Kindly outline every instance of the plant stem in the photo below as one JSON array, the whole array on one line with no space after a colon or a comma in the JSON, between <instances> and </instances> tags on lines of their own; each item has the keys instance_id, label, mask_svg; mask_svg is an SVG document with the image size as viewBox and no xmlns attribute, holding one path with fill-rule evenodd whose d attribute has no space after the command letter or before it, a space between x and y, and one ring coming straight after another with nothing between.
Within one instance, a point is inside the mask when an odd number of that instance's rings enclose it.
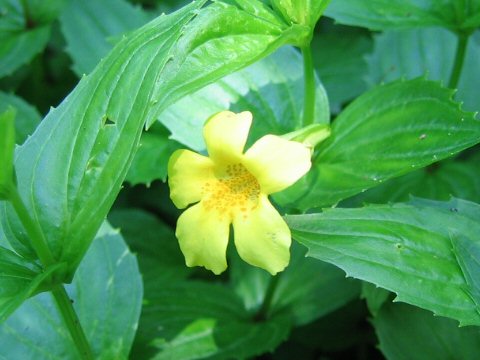
<instances>
[{"instance_id":1,"label":"plant stem","mask_svg":"<svg viewBox=\"0 0 480 360\"><path fill-rule=\"evenodd\" d=\"M315 102L315 81L312 52L309 44L301 49L302 50L304 70L304 103L303 122L303 126L307 126L313 124L314 120Z\"/></svg>"},{"instance_id":2,"label":"plant stem","mask_svg":"<svg viewBox=\"0 0 480 360\"><path fill-rule=\"evenodd\" d=\"M464 61L470 33L461 32L457 34L458 41L456 49L455 59L450 78L449 83L449 88L457 88L460 77L462 70Z\"/></svg>"},{"instance_id":3,"label":"plant stem","mask_svg":"<svg viewBox=\"0 0 480 360\"><path fill-rule=\"evenodd\" d=\"M9 194L9 199L13 206L30 239L31 244L42 264L46 267L53 265L55 261L41 230L37 222L33 221L26 207L17 190L16 186L11 186Z\"/></svg>"},{"instance_id":4,"label":"plant stem","mask_svg":"<svg viewBox=\"0 0 480 360\"><path fill-rule=\"evenodd\" d=\"M9 199L13 206L29 237L32 245L40 261L45 268L55 264L55 260L45 239L41 229L38 224L31 217L17 190L16 186L12 185L9 190ZM82 358L88 360L93 359L91 348L87 341L81 325L65 290L63 285L57 284L51 290L58 308L74 342Z\"/></svg>"},{"instance_id":5,"label":"plant stem","mask_svg":"<svg viewBox=\"0 0 480 360\"><path fill-rule=\"evenodd\" d=\"M28 0L21 0L21 5L22 5L26 29L29 29L34 27L34 23L32 20L29 7L27 1Z\"/></svg>"},{"instance_id":6,"label":"plant stem","mask_svg":"<svg viewBox=\"0 0 480 360\"><path fill-rule=\"evenodd\" d=\"M260 320L264 320L268 318L269 313L273 298L274 295L277 287L280 276L280 274L278 274L270 278L270 280L262 304L260 308L255 316L255 319Z\"/></svg>"},{"instance_id":7,"label":"plant stem","mask_svg":"<svg viewBox=\"0 0 480 360\"><path fill-rule=\"evenodd\" d=\"M63 285L56 285L52 290L53 297L73 340L82 359L88 360L92 360L94 359L92 351L80 323L71 301Z\"/></svg>"}]
</instances>

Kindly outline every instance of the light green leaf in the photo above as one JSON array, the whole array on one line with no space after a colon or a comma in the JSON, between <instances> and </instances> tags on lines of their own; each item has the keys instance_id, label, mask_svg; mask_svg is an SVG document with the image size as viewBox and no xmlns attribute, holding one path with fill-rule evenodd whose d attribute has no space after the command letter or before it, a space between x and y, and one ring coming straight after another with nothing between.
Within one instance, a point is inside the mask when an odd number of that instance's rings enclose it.
<instances>
[{"instance_id":1,"label":"light green leaf","mask_svg":"<svg viewBox=\"0 0 480 360\"><path fill-rule=\"evenodd\" d=\"M342 271L326 263L305 258L305 249L294 242L291 251L291 260L286 270L278 275L278 279L274 278L264 270L250 266L236 257L231 265L231 271L232 285L237 293L242 299L246 308L252 313L256 313L260 310L271 282L276 282L275 288L267 314L274 315L279 312L291 312L294 326L301 326L313 321L341 307L353 299L359 297L360 289L360 283L346 278Z\"/></svg>"},{"instance_id":2,"label":"light green leaf","mask_svg":"<svg viewBox=\"0 0 480 360\"><path fill-rule=\"evenodd\" d=\"M471 29L480 26L480 0L465 1L449 0L445 1L429 0L425 1L421 0L336 0L327 8L326 15L331 17L341 24L366 27L372 30L379 30L418 27L426 27L435 26L448 28L454 30Z\"/></svg>"},{"instance_id":3,"label":"light green leaf","mask_svg":"<svg viewBox=\"0 0 480 360\"><path fill-rule=\"evenodd\" d=\"M27 261L10 250L0 247L0 323L4 322L17 308L21 306L23 302L40 291L45 291L48 287L48 283L52 274L62 266L61 264L50 268L46 271L42 271L39 265Z\"/></svg>"},{"instance_id":4,"label":"light green leaf","mask_svg":"<svg viewBox=\"0 0 480 360\"><path fill-rule=\"evenodd\" d=\"M33 217L39 224L55 258L68 263L70 279L116 197L121 187L138 145L142 129L147 119L155 119L166 104L258 59L290 39L293 34L259 18L248 18L249 26L241 26L210 28L204 24L225 23L233 19L247 21L247 15L231 5L215 3L198 10L205 2L197 1L173 14L159 17L122 40L89 76L84 77L73 91L58 108L52 110L42 122L35 133L17 152L15 163L20 194ZM0 207L1 217L7 237L12 246L20 242L24 232L9 205ZM213 56L200 56L205 51ZM16 251L29 252L20 247ZM234 41L235 47L228 47ZM207 69L205 62L211 64Z\"/></svg>"},{"instance_id":5,"label":"light green leaf","mask_svg":"<svg viewBox=\"0 0 480 360\"><path fill-rule=\"evenodd\" d=\"M437 83L419 78L408 81L399 81L376 87L358 98L352 103L338 116L333 124L331 136L319 146L312 170L297 184L283 192L277 199L283 203L301 209L332 205L344 199L373 187L388 179L404 174L450 156L479 142L480 138L480 122L474 119L473 114L462 111L457 103L451 99L453 91L442 87Z\"/></svg>"},{"instance_id":6,"label":"light green leaf","mask_svg":"<svg viewBox=\"0 0 480 360\"><path fill-rule=\"evenodd\" d=\"M113 46L111 39L113 37L118 37L143 25L152 17L146 13L139 7L135 7L128 2L123 0L70 0L60 16L60 21L62 32L65 37L67 44L66 50L73 60L73 70L79 76L90 73L101 59L106 56Z\"/></svg>"},{"instance_id":7,"label":"light green leaf","mask_svg":"<svg viewBox=\"0 0 480 360\"><path fill-rule=\"evenodd\" d=\"M9 197L8 196L9 190L14 181L14 170L13 166L15 143L15 127L14 123L16 114L15 108L9 107L6 110L0 113L0 201Z\"/></svg>"},{"instance_id":8,"label":"light green leaf","mask_svg":"<svg viewBox=\"0 0 480 360\"><path fill-rule=\"evenodd\" d=\"M252 131L250 135L250 143L268 133L280 135L302 127L303 95L304 88L302 64L302 58L298 51L290 47L283 47L270 56L242 70L228 76L182 99L163 112L159 119L172 133L172 138L199 152L206 148L202 136L202 130L204 122L215 113L228 109L237 112L248 110L252 112L254 117ZM327 96L321 84L317 81L317 86L315 123L328 124L330 115Z\"/></svg>"},{"instance_id":9,"label":"light green leaf","mask_svg":"<svg viewBox=\"0 0 480 360\"><path fill-rule=\"evenodd\" d=\"M440 200L447 200L452 196L475 202L480 202L480 169L478 165L478 159L473 158L466 160L448 160L431 165L425 168L388 181L380 185L343 202L342 203L343 207L355 207L360 206L365 203L382 203L407 201L411 195L419 197Z\"/></svg>"},{"instance_id":10,"label":"light green leaf","mask_svg":"<svg viewBox=\"0 0 480 360\"><path fill-rule=\"evenodd\" d=\"M368 88L365 79L368 72L368 66L364 56L372 49L372 40L368 37L358 32L350 32L345 29L341 28L342 30L334 32L322 33L313 38L312 45L314 64L320 78L327 92L332 110L336 113L340 112L341 104L358 96Z\"/></svg>"},{"instance_id":11,"label":"light green leaf","mask_svg":"<svg viewBox=\"0 0 480 360\"><path fill-rule=\"evenodd\" d=\"M368 58L369 66L368 80L372 84L376 84L393 81L401 77L412 78L426 74L430 79L443 81L446 85L449 80L453 65L456 47L458 41L454 34L444 29L438 28L430 28L426 29L419 29L387 31L374 37L375 44L373 54ZM468 110L480 111L480 99L476 93L480 79L480 70L478 66L478 59L480 55L480 44L475 40L480 38L480 30L470 37L466 52L466 56L458 86L458 92L455 97L464 103L464 107Z\"/></svg>"},{"instance_id":12,"label":"light green leaf","mask_svg":"<svg viewBox=\"0 0 480 360\"><path fill-rule=\"evenodd\" d=\"M99 233L77 271L72 284L67 289L86 335L93 348L96 360L126 359L130 351L141 310L142 294L142 283L135 257L130 253L121 236L106 224ZM53 299L48 293L43 293L25 302L0 328L0 348L2 348L2 355L9 359L36 360L51 359L78 359L76 348L54 304Z\"/></svg>"},{"instance_id":13,"label":"light green leaf","mask_svg":"<svg viewBox=\"0 0 480 360\"><path fill-rule=\"evenodd\" d=\"M468 282L452 248L451 234L461 233L475 247L479 240L480 226L477 216L480 212L480 205L460 200L450 202L432 206L435 202L417 202L412 205L405 204L373 206L359 209L331 209L319 214L288 216L287 221L292 229L293 237L309 248L309 256L331 263L343 269L350 276L364 280L391 291L397 293L397 301L403 301L432 311L438 315L454 318L464 325L480 325L480 311L472 296L477 290L473 283Z\"/></svg>"},{"instance_id":14,"label":"light green leaf","mask_svg":"<svg viewBox=\"0 0 480 360\"><path fill-rule=\"evenodd\" d=\"M377 316L372 321L380 341L379 348L389 360L423 360L427 359L446 360L452 359L473 360L477 359L480 352L480 331L478 327L463 327L459 328L455 321L448 319L434 316L430 313L405 304L391 304L382 308Z\"/></svg>"},{"instance_id":15,"label":"light green leaf","mask_svg":"<svg viewBox=\"0 0 480 360\"><path fill-rule=\"evenodd\" d=\"M391 293L384 289L377 287L370 283L362 282L362 291L361 295L363 299L365 299L368 308L371 314L377 316L378 312L389 298Z\"/></svg>"},{"instance_id":16,"label":"light green leaf","mask_svg":"<svg viewBox=\"0 0 480 360\"><path fill-rule=\"evenodd\" d=\"M159 220L153 215L141 210L129 208L127 209L115 209L109 215L109 220L113 226L118 227L121 233L127 242L132 251L137 254L145 288L145 292L148 296L151 288L155 288L183 280L193 271L186 267L184 258L181 252L176 238L173 229L168 226Z\"/></svg>"},{"instance_id":17,"label":"light green leaf","mask_svg":"<svg viewBox=\"0 0 480 360\"><path fill-rule=\"evenodd\" d=\"M331 0L318 0L314 1L304 0L271 0L272 6L283 16L284 20L288 23L305 25L309 27L313 30L320 17ZM308 43L304 44L308 46Z\"/></svg>"},{"instance_id":18,"label":"light green leaf","mask_svg":"<svg viewBox=\"0 0 480 360\"><path fill-rule=\"evenodd\" d=\"M240 299L233 292L224 286L190 281L159 288L153 296L147 297L143 309L133 355L137 358L170 359L182 360L191 359L245 359L272 350L281 342L286 339L290 329L290 318L283 313L264 321L255 320L250 313L245 310Z\"/></svg>"},{"instance_id":19,"label":"light green leaf","mask_svg":"<svg viewBox=\"0 0 480 360\"><path fill-rule=\"evenodd\" d=\"M18 97L13 94L8 94L0 91L0 113L4 112L8 106L14 107L16 111L15 126L15 139L17 144L21 145L26 140L28 136L32 134L40 122L41 118L38 110L19 97Z\"/></svg>"}]
</instances>

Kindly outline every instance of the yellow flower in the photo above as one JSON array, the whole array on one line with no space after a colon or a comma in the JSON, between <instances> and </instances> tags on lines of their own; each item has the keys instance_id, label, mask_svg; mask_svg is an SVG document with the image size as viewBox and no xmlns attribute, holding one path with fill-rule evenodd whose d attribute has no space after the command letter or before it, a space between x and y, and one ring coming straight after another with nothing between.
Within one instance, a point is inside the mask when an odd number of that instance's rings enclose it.
<instances>
[{"instance_id":1,"label":"yellow flower","mask_svg":"<svg viewBox=\"0 0 480 360\"><path fill-rule=\"evenodd\" d=\"M193 203L197 203L186 210L178 219L176 235L188 266L203 266L218 275L227 268L226 255L230 227L233 223L235 246L241 258L249 264L263 268L273 275L282 270L288 265L290 256L291 233L287 225L268 199L268 195L280 191L293 184L311 168L310 149L298 142L290 141L274 135L267 135L258 140L247 152L243 152L252 120L251 112L234 113L225 111L217 114L206 122L203 133L209 157L203 156L188 150L176 150L169 160L168 169L170 196L175 205L182 209Z\"/></svg>"}]
</instances>

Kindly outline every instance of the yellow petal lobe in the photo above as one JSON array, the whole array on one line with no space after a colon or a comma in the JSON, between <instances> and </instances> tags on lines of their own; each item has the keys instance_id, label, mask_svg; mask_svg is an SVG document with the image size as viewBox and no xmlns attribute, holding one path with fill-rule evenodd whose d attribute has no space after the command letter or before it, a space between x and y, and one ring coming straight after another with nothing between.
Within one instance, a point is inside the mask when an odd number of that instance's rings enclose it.
<instances>
[{"instance_id":1,"label":"yellow petal lobe","mask_svg":"<svg viewBox=\"0 0 480 360\"><path fill-rule=\"evenodd\" d=\"M260 139L246 152L243 164L255 177L261 186L261 191L266 194L271 194L282 190L290 186L307 173L311 166L311 152L309 148L301 143L284 139L274 135L266 135Z\"/></svg>"},{"instance_id":2,"label":"yellow petal lobe","mask_svg":"<svg viewBox=\"0 0 480 360\"><path fill-rule=\"evenodd\" d=\"M291 233L286 223L277 211L271 204L266 195L261 195L257 207L249 212L243 212L237 213L233 221L234 233L234 239L237 250L241 258L249 264L265 269L273 275L281 271L288 265L290 257L289 249L291 242Z\"/></svg>"},{"instance_id":3,"label":"yellow petal lobe","mask_svg":"<svg viewBox=\"0 0 480 360\"><path fill-rule=\"evenodd\" d=\"M205 185L211 182L215 181L214 172L214 163L208 158L188 150L177 150L171 155L168 165L168 182L170 190L170 197L177 208L183 209L190 204L200 201L203 195Z\"/></svg>"},{"instance_id":4,"label":"yellow petal lobe","mask_svg":"<svg viewBox=\"0 0 480 360\"><path fill-rule=\"evenodd\" d=\"M215 162L222 164L237 161L242 155L243 151L248 135L252 120L252 114L247 111L238 114L228 111L223 111L208 119L205 125L203 133L209 156Z\"/></svg>"},{"instance_id":5,"label":"yellow petal lobe","mask_svg":"<svg viewBox=\"0 0 480 360\"><path fill-rule=\"evenodd\" d=\"M206 209L202 202L185 210L179 218L177 224L176 233L182 253L183 253L186 261L186 265L190 267L197 266L202 266L218 275L224 271L227 267L226 256L226 252L228 241L230 220L224 216L216 216L216 213Z\"/></svg>"}]
</instances>

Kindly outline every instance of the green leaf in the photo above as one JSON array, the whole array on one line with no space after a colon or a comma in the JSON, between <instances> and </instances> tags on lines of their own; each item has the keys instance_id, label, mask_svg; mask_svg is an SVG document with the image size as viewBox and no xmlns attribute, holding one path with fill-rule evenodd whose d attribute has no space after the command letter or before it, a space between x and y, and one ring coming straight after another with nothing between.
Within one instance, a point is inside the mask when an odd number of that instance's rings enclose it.
<instances>
[{"instance_id":1,"label":"green leaf","mask_svg":"<svg viewBox=\"0 0 480 360\"><path fill-rule=\"evenodd\" d=\"M335 19L335 21L341 24L366 27L372 30L379 30L418 27L426 27L435 26L448 28L452 30L461 30L474 28L480 26L480 1L476 0L466 2L454 0L444 1L400 0L336 0L327 8L326 15Z\"/></svg>"},{"instance_id":2,"label":"green leaf","mask_svg":"<svg viewBox=\"0 0 480 360\"><path fill-rule=\"evenodd\" d=\"M10 250L0 247L0 323L4 322L17 308L21 306L23 302L40 291L44 291L48 288L46 283L50 280L51 275L63 265L61 264L50 268L46 271L42 271L39 265L27 261Z\"/></svg>"},{"instance_id":3,"label":"green leaf","mask_svg":"<svg viewBox=\"0 0 480 360\"><path fill-rule=\"evenodd\" d=\"M327 92L332 110L336 113L340 112L341 104L358 96L367 89L365 78L368 73L368 66L364 56L372 49L372 40L363 34L351 31L341 28L343 30L332 32L319 34L313 38L312 45L314 64L320 78ZM348 57L344 55L348 53Z\"/></svg>"},{"instance_id":4,"label":"green leaf","mask_svg":"<svg viewBox=\"0 0 480 360\"><path fill-rule=\"evenodd\" d=\"M277 280L265 271L261 269L252 267L236 257L231 265L231 271L232 285L237 293L242 299L246 308L252 313L257 313L261 308L269 286L272 281L277 281L267 315L274 315L279 312L290 312L295 326L305 325L341 307L353 299L359 297L360 289L359 282L346 279L344 272L326 263L306 258L304 248L294 243L291 250L291 260L286 270L279 275Z\"/></svg>"},{"instance_id":5,"label":"green leaf","mask_svg":"<svg viewBox=\"0 0 480 360\"><path fill-rule=\"evenodd\" d=\"M384 289L377 287L371 283L363 282L362 285L362 291L361 296L366 300L367 306L371 314L377 316L378 312L389 298L391 293Z\"/></svg>"},{"instance_id":6,"label":"green leaf","mask_svg":"<svg viewBox=\"0 0 480 360\"><path fill-rule=\"evenodd\" d=\"M388 181L380 185L343 202L342 203L343 207L355 207L360 206L365 203L382 203L408 201L411 195L419 197L440 200L447 200L452 196L475 202L480 202L480 169L478 165L478 159L473 158L466 160L448 160L431 165L428 167Z\"/></svg>"},{"instance_id":7,"label":"green leaf","mask_svg":"<svg viewBox=\"0 0 480 360\"><path fill-rule=\"evenodd\" d=\"M96 359L127 359L131 347L141 309L142 295L142 283L135 257L130 253L121 236L106 224L100 231L76 273L72 284L67 289L86 335L93 348ZM2 348L2 355L9 359L77 359L76 349L49 293L43 293L25 302L0 328L0 348Z\"/></svg>"},{"instance_id":8,"label":"green leaf","mask_svg":"<svg viewBox=\"0 0 480 360\"><path fill-rule=\"evenodd\" d=\"M366 190L379 184L386 180L425 166L454 154L479 142L480 138L480 122L474 119L473 114L462 111L457 103L451 99L453 91L442 87L437 83L419 78L408 81L399 81L377 87L360 96L339 115L333 124L331 136L319 146L312 170L297 184L283 192L279 201L292 207L302 209L332 205L343 199Z\"/></svg>"},{"instance_id":9,"label":"green leaf","mask_svg":"<svg viewBox=\"0 0 480 360\"><path fill-rule=\"evenodd\" d=\"M456 319L463 325L480 325L480 312L478 306L473 299L473 295L477 290L473 283L468 282L452 248L451 235L461 233L474 247L478 242L480 205L460 200L455 200L447 203L425 202L417 202L412 205L405 204L373 206L359 209L331 209L319 214L288 216L287 221L292 229L293 237L309 248L309 256L331 263L343 269L350 276L364 280L398 294L397 299L432 311L436 314Z\"/></svg>"},{"instance_id":10,"label":"green leaf","mask_svg":"<svg viewBox=\"0 0 480 360\"><path fill-rule=\"evenodd\" d=\"M391 304L382 308L377 316L372 320L380 341L379 348L388 359L395 360L418 360L431 359L446 360L450 359L475 360L480 352L480 330L476 327L458 327L455 321L444 318L431 316L432 314L417 308L403 304Z\"/></svg>"},{"instance_id":11,"label":"green leaf","mask_svg":"<svg viewBox=\"0 0 480 360\"><path fill-rule=\"evenodd\" d=\"M302 127L303 96L304 86L301 55L291 47L283 47L270 56L236 73L232 74L201 90L182 99L170 107L161 115L160 120L172 133L172 138L199 152L205 149L202 133L203 124L210 116L220 111L228 109L235 112L250 110L253 114L254 120L249 143L268 133L280 135L287 133ZM315 123L328 124L330 116L327 97L324 89L321 84L317 81L316 107Z\"/></svg>"},{"instance_id":12,"label":"green leaf","mask_svg":"<svg viewBox=\"0 0 480 360\"><path fill-rule=\"evenodd\" d=\"M135 7L126 1L120 0L70 0L62 13L60 17L60 21L62 32L65 37L67 44L66 50L73 60L73 69L76 74L80 76L90 73L101 59L106 56L113 46L112 37L118 37L145 24L149 20L151 16L146 13L139 7Z\"/></svg>"},{"instance_id":13,"label":"green leaf","mask_svg":"<svg viewBox=\"0 0 480 360\"><path fill-rule=\"evenodd\" d=\"M455 53L458 40L456 36L447 30L439 28L428 28L424 29L416 29L392 31L387 31L374 37L374 52L368 59L369 67L368 81L373 84L388 82L402 77L407 78L412 78L426 74L430 79L442 81L447 84L453 67ZM476 39L480 39L480 30L470 37L466 52L465 60L459 82L456 98L462 101L467 110L480 111L480 100L476 93L477 85L480 80L480 71L478 67L478 59L480 55L480 45Z\"/></svg>"},{"instance_id":14,"label":"green leaf","mask_svg":"<svg viewBox=\"0 0 480 360\"><path fill-rule=\"evenodd\" d=\"M15 126L14 124L16 112L14 108L10 107L0 114L0 200L8 198L9 188L13 185L14 177L14 170L13 166L15 145Z\"/></svg>"},{"instance_id":15,"label":"green leaf","mask_svg":"<svg viewBox=\"0 0 480 360\"><path fill-rule=\"evenodd\" d=\"M294 34L258 18L249 18L237 8L227 4L214 3L199 10L205 1L197 1L173 14L159 17L120 41L110 53L89 76L84 77L70 95L44 119L33 136L18 150L15 162L20 194L33 217L39 224L55 258L69 265L66 281L69 281L116 197L132 161L145 122L156 118L166 104L258 59L290 39ZM12 208L7 205L0 208L2 221L10 244L18 244L24 233ZM234 20L249 21L249 26L220 27L210 28L204 24L225 23ZM16 251L25 253L29 251L19 246ZM205 51L213 56L200 56ZM225 45L235 43L234 49Z\"/></svg>"},{"instance_id":16,"label":"green leaf","mask_svg":"<svg viewBox=\"0 0 480 360\"><path fill-rule=\"evenodd\" d=\"M272 5L283 17L287 23L304 25L309 27L313 30L320 17L330 2L330 0L319 0L315 1L303 0L271 0ZM304 44L308 46L308 43Z\"/></svg>"},{"instance_id":17,"label":"green leaf","mask_svg":"<svg viewBox=\"0 0 480 360\"><path fill-rule=\"evenodd\" d=\"M109 220L113 226L118 227L128 244L131 250L135 252L138 258L145 288L145 293L149 295L151 287L152 289L183 280L193 271L186 267L184 258L181 252L173 230L168 226L159 220L153 215L141 210L129 208L127 209L115 209L109 215Z\"/></svg>"},{"instance_id":18,"label":"green leaf","mask_svg":"<svg viewBox=\"0 0 480 360\"><path fill-rule=\"evenodd\" d=\"M142 135L139 148L134 158L131 166L127 174L126 179L132 186L138 184L145 184L148 186L155 180L160 180L165 181L167 176L167 166L170 155L176 150L182 147L178 142L169 139L169 132L165 130L161 124L155 123L149 130Z\"/></svg>"},{"instance_id":19,"label":"green leaf","mask_svg":"<svg viewBox=\"0 0 480 360\"><path fill-rule=\"evenodd\" d=\"M50 36L50 22L53 21L62 5L63 0L48 1L34 0L21 1L19 0L3 0L0 3L0 77L8 75L21 66L28 62L37 54L43 50L47 43ZM27 7L22 6L23 2Z\"/></svg>"},{"instance_id":20,"label":"green leaf","mask_svg":"<svg viewBox=\"0 0 480 360\"><path fill-rule=\"evenodd\" d=\"M159 288L153 296L147 297L142 313L134 351L135 358L173 359L179 360L190 359L244 359L272 350L281 342L286 339L290 329L290 318L281 313L265 321L255 321L250 313L245 310L240 299L230 290L224 286L212 284L189 281Z\"/></svg>"},{"instance_id":21,"label":"green leaf","mask_svg":"<svg viewBox=\"0 0 480 360\"><path fill-rule=\"evenodd\" d=\"M28 136L32 134L40 122L41 117L37 109L29 104L21 98L11 94L0 92L0 113L4 112L9 106L13 107L16 111L15 126L15 142L20 145L26 140Z\"/></svg>"}]
</instances>

